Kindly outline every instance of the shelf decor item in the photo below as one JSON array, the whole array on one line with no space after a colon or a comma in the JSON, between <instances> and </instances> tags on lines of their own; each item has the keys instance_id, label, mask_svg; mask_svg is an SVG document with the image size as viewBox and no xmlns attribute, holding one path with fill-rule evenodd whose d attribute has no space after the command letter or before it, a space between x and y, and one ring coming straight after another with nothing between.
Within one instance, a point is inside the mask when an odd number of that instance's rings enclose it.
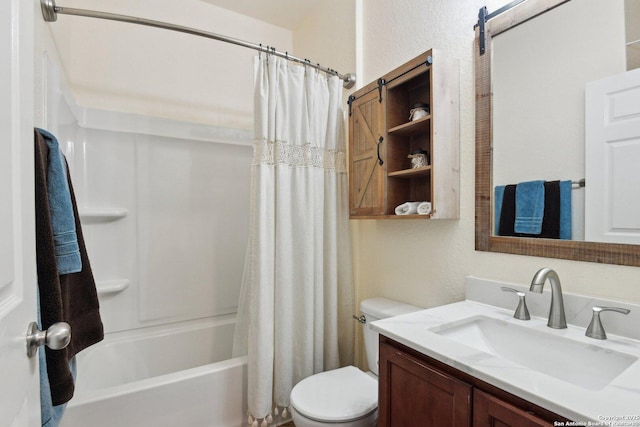
<instances>
[{"instance_id":1,"label":"shelf decor item","mask_svg":"<svg viewBox=\"0 0 640 427\"><path fill-rule=\"evenodd\" d=\"M410 111L409 119L410 121L414 121L422 118L428 116L430 112L430 108L428 103L420 102L422 103L415 104L411 110Z\"/></svg>"},{"instance_id":2,"label":"shelf decor item","mask_svg":"<svg viewBox=\"0 0 640 427\"><path fill-rule=\"evenodd\" d=\"M430 162L429 163L428 151L422 149L413 152L407 156L411 161L411 169L415 169L428 166Z\"/></svg>"}]
</instances>

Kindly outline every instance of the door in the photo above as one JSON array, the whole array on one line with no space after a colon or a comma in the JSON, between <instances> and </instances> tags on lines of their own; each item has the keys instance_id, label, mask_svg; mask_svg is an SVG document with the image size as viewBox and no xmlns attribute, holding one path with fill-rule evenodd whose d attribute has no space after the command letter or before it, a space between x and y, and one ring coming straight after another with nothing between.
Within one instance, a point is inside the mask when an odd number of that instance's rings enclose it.
<instances>
[{"instance_id":1,"label":"door","mask_svg":"<svg viewBox=\"0 0 640 427\"><path fill-rule=\"evenodd\" d=\"M587 84L585 94L585 240L589 241L619 243L640 244L640 170L638 166L640 162L640 68Z\"/></svg>"},{"instance_id":2,"label":"door","mask_svg":"<svg viewBox=\"0 0 640 427\"><path fill-rule=\"evenodd\" d=\"M385 167L379 163L384 156L384 146L383 131L384 122L383 105L379 100L378 91L375 90L353 101L351 106L352 112L349 123L349 156L350 168L349 172L350 194L350 213L351 217L370 215L380 215L385 214Z\"/></svg>"},{"instance_id":3,"label":"door","mask_svg":"<svg viewBox=\"0 0 640 427\"><path fill-rule=\"evenodd\" d=\"M13 0L4 3L0 9L0 145L3 149L0 153L0 359L0 426L23 427L40 425L37 357L27 358L25 337L29 323L36 320L36 296L37 282L35 266L33 168L33 37L34 1Z\"/></svg>"},{"instance_id":4,"label":"door","mask_svg":"<svg viewBox=\"0 0 640 427\"><path fill-rule=\"evenodd\" d=\"M446 374L433 369L424 362L384 343L380 343L379 350L379 416L378 427L393 427L397 426L410 427L437 426L460 427L471 427L471 404L472 386Z\"/></svg>"}]
</instances>

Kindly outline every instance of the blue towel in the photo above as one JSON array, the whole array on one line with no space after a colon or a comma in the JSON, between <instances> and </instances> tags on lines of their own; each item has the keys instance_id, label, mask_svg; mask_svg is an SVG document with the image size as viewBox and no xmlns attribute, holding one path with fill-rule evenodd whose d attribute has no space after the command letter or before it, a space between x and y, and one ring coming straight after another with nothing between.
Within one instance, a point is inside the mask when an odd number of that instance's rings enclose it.
<instances>
[{"instance_id":1,"label":"blue towel","mask_svg":"<svg viewBox=\"0 0 640 427\"><path fill-rule=\"evenodd\" d=\"M560 239L571 240L572 238L572 183L570 180L560 181Z\"/></svg>"},{"instance_id":2,"label":"blue towel","mask_svg":"<svg viewBox=\"0 0 640 427\"><path fill-rule=\"evenodd\" d=\"M544 201L545 197L544 184L544 180L538 180L519 183L516 187L516 217L514 227L515 233L520 233L537 235L541 233L544 213Z\"/></svg>"},{"instance_id":3,"label":"blue towel","mask_svg":"<svg viewBox=\"0 0 640 427\"><path fill-rule=\"evenodd\" d=\"M495 201L494 210L494 227L493 231L494 235L499 235L500 225L500 220L503 201L505 186L496 186L494 190L494 203Z\"/></svg>"},{"instance_id":4,"label":"blue towel","mask_svg":"<svg viewBox=\"0 0 640 427\"><path fill-rule=\"evenodd\" d=\"M64 158L59 149L59 145L55 136L42 129L36 129L46 141L48 150L47 190L55 248L55 255L57 268L60 275L81 272L82 266L75 225L75 220L67 178L67 172Z\"/></svg>"}]
</instances>

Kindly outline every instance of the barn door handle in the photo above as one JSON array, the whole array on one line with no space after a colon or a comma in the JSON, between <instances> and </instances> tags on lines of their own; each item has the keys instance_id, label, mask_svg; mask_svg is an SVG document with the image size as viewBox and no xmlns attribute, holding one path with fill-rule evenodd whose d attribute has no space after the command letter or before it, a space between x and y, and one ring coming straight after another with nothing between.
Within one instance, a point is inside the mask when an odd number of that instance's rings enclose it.
<instances>
[{"instance_id":1,"label":"barn door handle","mask_svg":"<svg viewBox=\"0 0 640 427\"><path fill-rule=\"evenodd\" d=\"M381 157L380 152L380 147L383 141L384 140L382 136L380 136L378 141L377 148L377 156L379 165L381 165L382 166L384 162Z\"/></svg>"}]
</instances>

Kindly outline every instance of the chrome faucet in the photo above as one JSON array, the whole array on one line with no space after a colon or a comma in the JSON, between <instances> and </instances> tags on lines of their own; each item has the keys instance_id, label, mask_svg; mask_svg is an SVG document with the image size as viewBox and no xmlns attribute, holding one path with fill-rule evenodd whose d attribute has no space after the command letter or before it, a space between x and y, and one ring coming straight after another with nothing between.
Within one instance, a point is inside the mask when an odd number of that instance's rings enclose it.
<instances>
[{"instance_id":1,"label":"chrome faucet","mask_svg":"<svg viewBox=\"0 0 640 427\"><path fill-rule=\"evenodd\" d=\"M534 276L531 283L530 290L532 292L542 293L547 278L549 279L551 286L551 303L547 326L552 328L559 329L567 328L562 292L559 276L553 269L547 268L541 268Z\"/></svg>"}]
</instances>

